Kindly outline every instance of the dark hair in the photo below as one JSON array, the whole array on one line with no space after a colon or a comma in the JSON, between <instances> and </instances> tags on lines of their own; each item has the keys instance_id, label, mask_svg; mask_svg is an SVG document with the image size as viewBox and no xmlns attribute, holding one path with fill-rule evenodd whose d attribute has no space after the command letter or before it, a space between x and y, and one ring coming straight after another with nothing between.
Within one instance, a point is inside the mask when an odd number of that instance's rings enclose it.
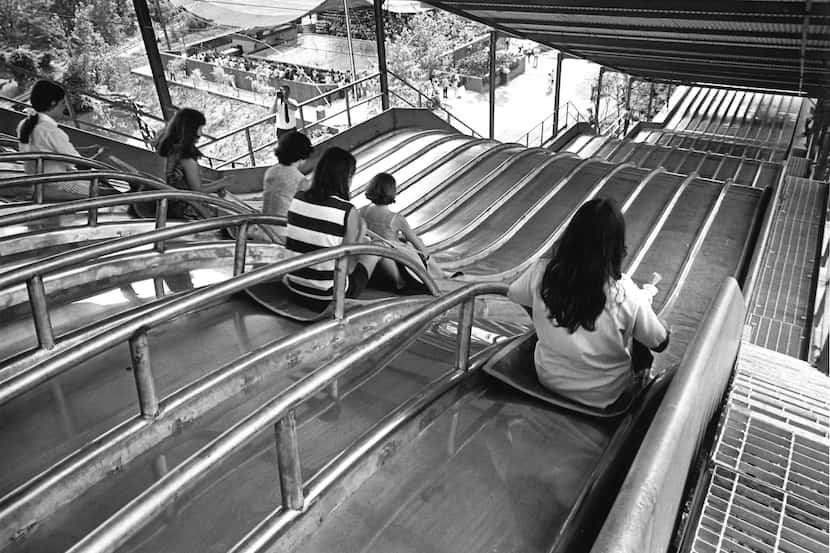
<instances>
[{"instance_id":1,"label":"dark hair","mask_svg":"<svg viewBox=\"0 0 830 553\"><path fill-rule=\"evenodd\" d=\"M581 326L589 331L594 331L596 320L603 311L607 300L605 289L611 280L620 280L622 261L626 254L625 241L625 221L615 201L608 199L593 199L582 205L575 214L554 249L553 256L546 266L541 284L541 296L548 310L548 315L558 327L566 327L569 333L573 333Z\"/></svg>"},{"instance_id":2,"label":"dark hair","mask_svg":"<svg viewBox=\"0 0 830 553\"><path fill-rule=\"evenodd\" d=\"M157 143L157 151L163 157L167 157L174 153L179 153L182 158L198 158L203 154L195 147L198 129L207 122L202 112L191 108L182 108L176 111L168 123Z\"/></svg>"},{"instance_id":3,"label":"dark hair","mask_svg":"<svg viewBox=\"0 0 830 553\"><path fill-rule=\"evenodd\" d=\"M307 159L313 151L311 143L307 136L300 132L296 131L291 131L279 137L277 146L274 152L277 157L280 164L285 165L290 165L295 162L300 160Z\"/></svg>"},{"instance_id":4,"label":"dark hair","mask_svg":"<svg viewBox=\"0 0 830 553\"><path fill-rule=\"evenodd\" d=\"M332 147L325 151L317 163L314 173L311 186L307 192L308 198L317 201L322 201L332 196L338 196L344 199L349 199L349 182L355 171L356 165L356 160L350 152L338 147Z\"/></svg>"},{"instance_id":5,"label":"dark hair","mask_svg":"<svg viewBox=\"0 0 830 553\"><path fill-rule=\"evenodd\" d=\"M65 98L66 94L64 89L59 85L50 81L43 80L39 80L34 83L30 93L30 102L36 113L28 116L21 124L18 130L18 138L21 143L28 144L32 132L39 121L39 117L38 113L47 111L51 109Z\"/></svg>"},{"instance_id":6,"label":"dark hair","mask_svg":"<svg viewBox=\"0 0 830 553\"><path fill-rule=\"evenodd\" d=\"M386 205L394 203L396 194L396 181L392 175L388 173L382 172L375 175L369 182L365 195L372 203L380 205Z\"/></svg>"}]
</instances>

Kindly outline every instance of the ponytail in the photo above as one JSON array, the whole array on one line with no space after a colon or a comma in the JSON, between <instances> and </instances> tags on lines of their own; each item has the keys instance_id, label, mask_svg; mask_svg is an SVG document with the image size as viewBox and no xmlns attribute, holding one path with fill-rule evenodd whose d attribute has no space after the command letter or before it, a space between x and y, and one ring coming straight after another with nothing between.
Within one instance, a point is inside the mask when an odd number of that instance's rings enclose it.
<instances>
[{"instance_id":1,"label":"ponytail","mask_svg":"<svg viewBox=\"0 0 830 553\"><path fill-rule=\"evenodd\" d=\"M31 134L33 131L39 120L39 116L37 112L31 113L23 120L18 129L18 139L20 143L28 145Z\"/></svg>"}]
</instances>

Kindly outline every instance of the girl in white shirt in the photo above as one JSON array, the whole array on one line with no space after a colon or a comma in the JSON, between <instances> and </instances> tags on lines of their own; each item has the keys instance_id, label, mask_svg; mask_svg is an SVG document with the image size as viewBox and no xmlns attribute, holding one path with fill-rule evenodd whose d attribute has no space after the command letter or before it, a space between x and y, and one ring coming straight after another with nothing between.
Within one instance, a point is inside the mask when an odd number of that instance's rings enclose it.
<instances>
[{"instance_id":1,"label":"girl in white shirt","mask_svg":"<svg viewBox=\"0 0 830 553\"><path fill-rule=\"evenodd\" d=\"M625 252L625 221L616 203L607 199L593 199L579 208L555 248L551 259L542 259L510 286L509 297L514 301L531 309L533 322L538 338L534 358L537 375L541 384L552 391L588 406L604 408L612 404L634 383L635 371L647 369L652 361L648 350L661 351L668 345L669 327L657 317L650 304L650 297L620 272Z\"/></svg>"},{"instance_id":2,"label":"girl in white shirt","mask_svg":"<svg viewBox=\"0 0 830 553\"><path fill-rule=\"evenodd\" d=\"M31 109L27 111L27 117L18 125L17 132L20 152L40 152L60 154L77 157L82 157L70 141L68 135L58 126L56 119L62 118L66 106L65 91L60 85L46 80L39 80L34 84L30 94ZM90 181L65 181L60 183L44 185L44 199L51 201L75 200L88 197ZM42 167L42 173L57 173L75 171L75 164L59 161L45 160ZM27 173L35 174L34 162L27 162L25 169Z\"/></svg>"}]
</instances>

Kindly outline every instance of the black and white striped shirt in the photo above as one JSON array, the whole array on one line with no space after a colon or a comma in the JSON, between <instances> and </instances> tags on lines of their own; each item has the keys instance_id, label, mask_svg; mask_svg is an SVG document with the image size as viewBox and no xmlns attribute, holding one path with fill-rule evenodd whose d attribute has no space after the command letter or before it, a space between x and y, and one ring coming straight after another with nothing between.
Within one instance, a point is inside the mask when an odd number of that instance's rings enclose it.
<instances>
[{"instance_id":1,"label":"black and white striped shirt","mask_svg":"<svg viewBox=\"0 0 830 553\"><path fill-rule=\"evenodd\" d=\"M286 247L290 250L299 254L309 253L324 248L342 245L346 231L346 223L349 212L355 207L347 200L334 196L329 197L321 202L309 200L307 191L302 191L296 194L289 207L287 218ZM335 259L304 268L285 276L283 280L284 284L295 293L316 299L333 299Z\"/></svg>"}]
</instances>

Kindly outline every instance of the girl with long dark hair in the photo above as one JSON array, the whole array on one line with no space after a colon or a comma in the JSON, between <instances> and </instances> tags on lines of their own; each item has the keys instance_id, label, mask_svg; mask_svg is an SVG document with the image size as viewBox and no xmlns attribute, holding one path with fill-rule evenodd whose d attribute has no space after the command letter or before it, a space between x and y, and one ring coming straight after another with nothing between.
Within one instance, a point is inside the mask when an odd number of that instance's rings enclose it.
<instances>
[{"instance_id":1,"label":"girl with long dark hair","mask_svg":"<svg viewBox=\"0 0 830 553\"><path fill-rule=\"evenodd\" d=\"M570 399L592 407L603 408L615 402L634 382L635 371L647 369L651 360L648 350L661 351L668 345L669 329L653 311L648 294L639 288L621 269L626 252L624 219L615 202L607 199L593 199L579 208L555 247L551 259L542 259L510 286L509 295L512 300L531 309L534 326L538 337L534 358L537 375L543 386Z\"/></svg>"},{"instance_id":2,"label":"girl with long dark hair","mask_svg":"<svg viewBox=\"0 0 830 553\"><path fill-rule=\"evenodd\" d=\"M66 93L60 85L47 80L37 80L30 91L31 108L26 110L27 116L18 126L17 133L20 152L37 152L52 153L78 157L83 157L70 141L68 136L58 125L57 120L62 119L66 105ZM89 196L90 181L65 181L60 183L45 185L44 190L44 198L48 201L60 201L81 199ZM42 168L43 173L58 173L75 171L75 165L71 163L45 159ZM25 171L31 174L35 173L35 162L26 162ZM99 149L93 158L102 153L104 149ZM98 193L104 193L103 189Z\"/></svg>"},{"instance_id":3,"label":"girl with long dark hair","mask_svg":"<svg viewBox=\"0 0 830 553\"><path fill-rule=\"evenodd\" d=\"M202 112L191 108L182 108L176 112L166 126L157 143L157 151L165 160L165 178L168 185L177 189L208 193L222 189L227 183L222 179L207 183L202 183L198 161L202 154L196 145L206 121ZM192 219L204 216L198 209L188 202L174 201L170 203L170 217Z\"/></svg>"},{"instance_id":4,"label":"girl with long dark hair","mask_svg":"<svg viewBox=\"0 0 830 553\"><path fill-rule=\"evenodd\" d=\"M349 200L349 188L357 164L352 153L337 147L333 147L325 151L317 163L311 185L308 190L298 192L290 204L287 217L286 246L289 250L302 254L325 248L365 241L366 225L360 214ZM287 275L282 281L293 293L312 301L330 301L333 297L335 260L331 260ZM347 285L347 297L357 297L363 291L378 261L377 257L363 255L351 260Z\"/></svg>"}]
</instances>

